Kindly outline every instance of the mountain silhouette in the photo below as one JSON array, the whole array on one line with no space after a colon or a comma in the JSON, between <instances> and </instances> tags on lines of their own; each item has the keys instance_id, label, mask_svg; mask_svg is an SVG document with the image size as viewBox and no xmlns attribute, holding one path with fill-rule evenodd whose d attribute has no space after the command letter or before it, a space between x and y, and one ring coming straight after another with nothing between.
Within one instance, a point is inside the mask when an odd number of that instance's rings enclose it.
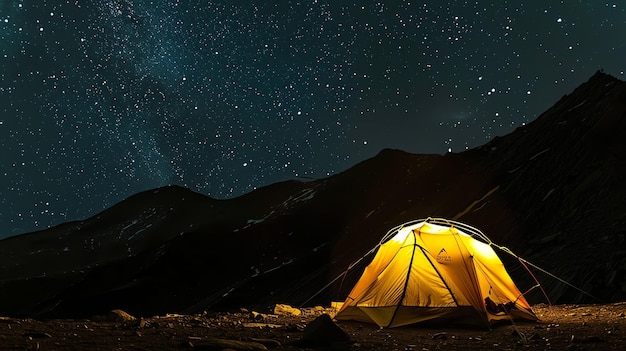
<instances>
[{"instance_id":1,"label":"mountain silhouette","mask_svg":"<svg viewBox=\"0 0 626 351\"><path fill-rule=\"evenodd\" d=\"M477 227L496 242L597 298L593 298L540 271L533 271L552 303L626 300L626 288L623 284L626 267L626 182L626 83L600 71L532 122L482 146L459 153L423 155L387 149L345 171L325 179L276 183L230 200L217 200L174 185L136 194L93 217L44 230L0 240L0 315L46 317L89 317L118 307L137 315L224 310L242 307L261 308L277 303L299 304L326 304L348 292L363 266L355 266L342 278L342 273L376 244L390 228L410 220L431 217L450 218ZM521 291L529 290L530 303L546 302L529 273L511 256L500 254Z\"/></svg>"}]
</instances>

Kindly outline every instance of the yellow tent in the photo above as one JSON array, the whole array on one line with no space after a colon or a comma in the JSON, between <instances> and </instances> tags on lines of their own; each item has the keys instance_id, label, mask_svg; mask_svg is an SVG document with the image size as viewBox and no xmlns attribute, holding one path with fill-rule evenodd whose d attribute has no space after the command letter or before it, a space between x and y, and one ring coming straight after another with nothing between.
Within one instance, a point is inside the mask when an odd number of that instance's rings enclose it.
<instances>
[{"instance_id":1,"label":"yellow tent","mask_svg":"<svg viewBox=\"0 0 626 351\"><path fill-rule=\"evenodd\" d=\"M513 282L501 261L492 248L489 239L480 231L462 223L441 219L429 219L410 222L392 229L382 241L375 256L337 312L335 319L340 320L355 320L374 323L382 327L394 327L427 321L436 322L452 321L456 323L485 324L490 325L497 321L514 319L537 320L528 303Z\"/></svg>"}]
</instances>

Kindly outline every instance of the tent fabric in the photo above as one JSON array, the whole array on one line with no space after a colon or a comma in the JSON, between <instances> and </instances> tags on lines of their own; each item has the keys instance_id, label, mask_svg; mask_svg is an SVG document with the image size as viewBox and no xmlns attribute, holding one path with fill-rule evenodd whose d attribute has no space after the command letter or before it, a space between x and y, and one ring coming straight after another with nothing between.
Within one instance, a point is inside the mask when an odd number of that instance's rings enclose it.
<instances>
[{"instance_id":1,"label":"tent fabric","mask_svg":"<svg viewBox=\"0 0 626 351\"><path fill-rule=\"evenodd\" d=\"M476 229L457 222L427 219L413 222L397 227L388 233L389 238L380 245L374 258L364 271L335 316L336 320L355 320L377 324L381 327L393 327L429 321L436 322L451 320L476 324L490 324L503 319L516 319L537 320L528 303L513 282L500 259L489 244L478 239L485 236Z\"/></svg>"}]
</instances>

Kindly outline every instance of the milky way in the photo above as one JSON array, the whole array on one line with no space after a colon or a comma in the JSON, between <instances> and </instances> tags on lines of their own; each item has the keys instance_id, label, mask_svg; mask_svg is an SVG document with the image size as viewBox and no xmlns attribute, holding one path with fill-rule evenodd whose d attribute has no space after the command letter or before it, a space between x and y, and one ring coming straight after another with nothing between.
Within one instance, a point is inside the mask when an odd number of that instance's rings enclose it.
<instances>
[{"instance_id":1,"label":"milky way","mask_svg":"<svg viewBox=\"0 0 626 351\"><path fill-rule=\"evenodd\" d=\"M230 198L274 182L296 178L320 178L335 174L389 147L419 153L462 152L529 122L600 69L623 79L626 59L626 13L621 3L590 2L486 1L384 1L288 1L238 2L99 0L89 1L55 1L33 0L0 2L0 156L2 193L0 199L0 237L46 228L63 222L86 218L137 192L169 184L178 184L215 198Z\"/></svg>"}]
</instances>

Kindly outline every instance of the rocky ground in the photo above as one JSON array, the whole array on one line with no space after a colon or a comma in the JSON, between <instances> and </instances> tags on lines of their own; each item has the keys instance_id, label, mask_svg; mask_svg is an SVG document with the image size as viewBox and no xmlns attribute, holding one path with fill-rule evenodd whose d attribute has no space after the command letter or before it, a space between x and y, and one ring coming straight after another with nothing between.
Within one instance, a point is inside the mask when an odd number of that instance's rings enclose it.
<instances>
[{"instance_id":1,"label":"rocky ground","mask_svg":"<svg viewBox=\"0 0 626 351\"><path fill-rule=\"evenodd\" d=\"M41 320L0 317L0 350L266 350L417 350L622 350L626 341L626 303L600 305L562 305L554 306L538 305L533 307L541 322L496 326L492 330L476 329L408 327L385 329L358 322L319 323L325 319L327 311L321 308L295 310L283 309L270 314L263 314L252 311L244 311L237 313L219 313L209 312L197 315L170 315L145 318L135 318L121 311L87 320ZM345 342L334 327L339 327L350 340ZM334 341L314 343L326 338Z\"/></svg>"}]
</instances>

